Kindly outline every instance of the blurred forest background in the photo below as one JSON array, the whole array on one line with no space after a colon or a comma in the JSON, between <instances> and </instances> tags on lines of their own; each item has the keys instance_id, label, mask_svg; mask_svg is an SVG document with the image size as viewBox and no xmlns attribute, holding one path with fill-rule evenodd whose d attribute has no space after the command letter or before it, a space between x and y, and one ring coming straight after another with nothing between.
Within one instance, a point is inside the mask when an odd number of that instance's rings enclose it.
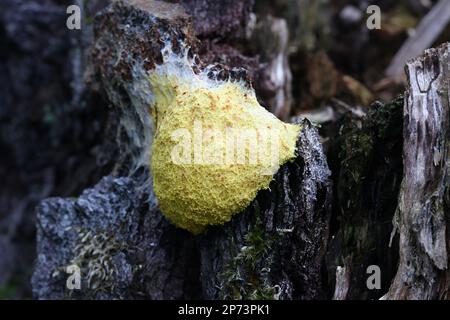
<instances>
[{"instance_id":1,"label":"blurred forest background","mask_svg":"<svg viewBox=\"0 0 450 320\"><path fill-rule=\"evenodd\" d=\"M108 0L1 0L0 7L0 175L2 181L0 188L0 299L17 298L31 298L30 278L36 256L36 233L34 209L41 199L54 196L73 197L111 171L118 153L108 136L113 123L108 103L101 94L87 89L89 77L85 71L92 30L93 15L108 4ZM431 12L439 1L427 0L256 0L250 20L260 31L250 41L244 37L234 39L220 34L204 50L233 50L229 44L245 53L245 65L258 65L253 81L259 98L266 103L266 107L284 120L304 115L320 126L320 133L331 168L340 161L333 145L343 122L350 118L356 123L370 112L372 103L376 100L388 102L404 92L405 77L395 58L406 42L421 50L450 40L449 11ZM271 93L273 84L264 82L263 72L269 68L280 68L279 64L271 66L276 57L266 57L275 50L267 50L267 33L260 22L266 19L279 19L280 37L287 39L269 40L280 48L282 74L289 83L283 95L274 97ZM82 33L66 29L66 7L71 4L82 5L85 11L82 22ZM369 15L365 9L372 3L381 7L381 29L369 30L366 24ZM421 24L420 38L413 40ZM426 22L433 14L433 23Z\"/></svg>"}]
</instances>

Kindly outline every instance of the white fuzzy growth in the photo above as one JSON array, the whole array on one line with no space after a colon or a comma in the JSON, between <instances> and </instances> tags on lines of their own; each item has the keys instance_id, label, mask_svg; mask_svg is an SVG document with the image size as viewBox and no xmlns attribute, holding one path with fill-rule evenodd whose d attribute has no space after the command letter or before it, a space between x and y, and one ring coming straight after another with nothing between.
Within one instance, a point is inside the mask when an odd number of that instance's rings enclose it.
<instances>
[{"instance_id":1,"label":"white fuzzy growth","mask_svg":"<svg viewBox=\"0 0 450 320\"><path fill-rule=\"evenodd\" d=\"M214 78L216 78L218 71L213 69L215 65L210 65L205 68L198 74L194 73L194 69L199 66L195 63L196 55L193 56L193 58L189 58L189 52L190 48L184 44L181 44L181 54L174 53L172 49L172 43L167 40L164 47L162 50L163 63L161 65L157 65L154 70L149 72L163 78L172 76L180 82L178 83L188 84L192 89L201 88L215 88L220 85L232 80L224 80L226 81L211 79L207 74L214 73ZM244 81L237 82L242 86L242 90L248 94L255 95L254 90L247 88Z\"/></svg>"}]
</instances>

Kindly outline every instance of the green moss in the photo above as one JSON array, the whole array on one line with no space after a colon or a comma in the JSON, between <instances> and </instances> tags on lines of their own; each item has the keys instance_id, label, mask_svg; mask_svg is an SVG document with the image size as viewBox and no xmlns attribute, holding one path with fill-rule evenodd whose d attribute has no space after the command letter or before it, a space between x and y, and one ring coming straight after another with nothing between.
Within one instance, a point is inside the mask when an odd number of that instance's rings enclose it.
<instances>
[{"instance_id":1,"label":"green moss","mask_svg":"<svg viewBox=\"0 0 450 320\"><path fill-rule=\"evenodd\" d=\"M231 239L230 252L232 256L222 272L219 276L219 286L221 289L221 299L273 300L277 298L278 289L278 285L272 285L269 280L269 273L273 263L270 253L274 250L273 246L277 241L278 235L272 236L268 236L265 234L261 220L258 217L255 224L252 228L245 236L245 245L237 249L234 239Z\"/></svg>"},{"instance_id":2,"label":"green moss","mask_svg":"<svg viewBox=\"0 0 450 320\"><path fill-rule=\"evenodd\" d=\"M15 273L12 277L10 277L8 281L0 287L0 300L17 299L31 299L31 293L28 288L25 284L29 283L32 271L32 266L29 266L19 272Z\"/></svg>"},{"instance_id":3,"label":"green moss","mask_svg":"<svg viewBox=\"0 0 450 320\"><path fill-rule=\"evenodd\" d=\"M339 182L337 189L339 201L342 238L345 252L344 256L369 250L375 247L374 240L371 231L375 226L370 219L376 218L369 215L367 196L371 191L368 186L373 187L374 183L367 180L371 179L385 179L376 175L379 170L385 170L393 164L389 163L391 155L396 152L401 152L398 145L402 132L402 115L403 97L399 96L390 103L384 104L378 102L374 103L366 117L361 121L346 119L341 129L341 136L339 158L341 162ZM375 204L381 207L384 203ZM391 195L396 197L396 192ZM380 192L376 190L372 192Z\"/></svg>"},{"instance_id":4,"label":"green moss","mask_svg":"<svg viewBox=\"0 0 450 320\"><path fill-rule=\"evenodd\" d=\"M360 123L347 118L341 129L340 135L342 136L339 157L341 163L339 184L346 188L339 188L340 195L340 199L346 199L340 206L345 210L359 210L361 203L361 196L364 191L362 186L371 168L371 164L377 155L377 148L378 144L384 144L380 146L385 149L391 147L389 144L391 140L397 141L396 137L401 136L401 111L403 104L403 98L401 95L389 104L374 103L365 119Z\"/></svg>"},{"instance_id":5,"label":"green moss","mask_svg":"<svg viewBox=\"0 0 450 320\"><path fill-rule=\"evenodd\" d=\"M398 137L402 130L402 126L398 125L402 123L402 112L404 101L404 96L399 96L391 102L384 104L378 102L373 104L370 112L367 117L367 130L374 132L377 139L384 141L389 139Z\"/></svg>"},{"instance_id":6,"label":"green moss","mask_svg":"<svg viewBox=\"0 0 450 320\"><path fill-rule=\"evenodd\" d=\"M16 296L16 294L18 287L19 284L14 282L15 281L11 281L2 286L0 286L0 300L14 299Z\"/></svg>"},{"instance_id":7,"label":"green moss","mask_svg":"<svg viewBox=\"0 0 450 320\"><path fill-rule=\"evenodd\" d=\"M77 245L74 250L74 256L69 265L75 265L79 267L85 281L84 285L89 288L88 292L90 296L94 297L97 292L110 292L114 285L118 272L113 262L114 255L119 252L127 249L126 245L115 240L113 235L109 235L105 233L94 234L90 231L83 230L79 230L79 240ZM67 266L61 266L54 271L53 275L54 277L65 273ZM68 292L70 298L72 291Z\"/></svg>"}]
</instances>

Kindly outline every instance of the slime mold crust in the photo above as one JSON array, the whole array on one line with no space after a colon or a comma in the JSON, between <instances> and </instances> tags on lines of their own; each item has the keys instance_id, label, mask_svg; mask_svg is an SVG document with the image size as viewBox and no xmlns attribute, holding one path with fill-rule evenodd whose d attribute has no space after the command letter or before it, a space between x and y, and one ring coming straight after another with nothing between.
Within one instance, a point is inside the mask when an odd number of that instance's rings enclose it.
<instances>
[{"instance_id":1,"label":"slime mold crust","mask_svg":"<svg viewBox=\"0 0 450 320\"><path fill-rule=\"evenodd\" d=\"M154 101L151 111L155 124L155 130L151 156L151 166L154 190L159 202L160 209L169 220L177 226L196 234L203 232L208 225L218 225L229 221L233 216L246 208L256 196L259 190L268 188L274 174L280 166L296 156L296 143L300 129L299 125L284 123L258 104L253 90L240 81L221 81L209 79L205 74L195 74L187 63L166 56L164 64L159 66L148 76L154 96Z\"/></svg>"}]
</instances>

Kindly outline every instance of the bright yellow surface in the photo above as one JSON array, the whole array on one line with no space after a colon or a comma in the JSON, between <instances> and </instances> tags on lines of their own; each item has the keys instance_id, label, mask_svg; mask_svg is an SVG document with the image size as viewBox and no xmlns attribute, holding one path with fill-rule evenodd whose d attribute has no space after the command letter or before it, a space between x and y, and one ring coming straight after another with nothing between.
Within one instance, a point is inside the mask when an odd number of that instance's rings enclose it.
<instances>
[{"instance_id":1,"label":"bright yellow surface","mask_svg":"<svg viewBox=\"0 0 450 320\"><path fill-rule=\"evenodd\" d=\"M260 106L252 90L247 89L239 82L215 82L198 79L188 82L176 77L159 76L155 74L149 76L155 98L152 114L156 125L151 162L154 188L161 210L172 223L195 234L201 233L206 226L222 224L230 220L233 215L245 209L255 197L259 190L268 188L274 174L283 163L295 157L296 143L300 127L296 125L284 123Z\"/></svg>"}]
</instances>

